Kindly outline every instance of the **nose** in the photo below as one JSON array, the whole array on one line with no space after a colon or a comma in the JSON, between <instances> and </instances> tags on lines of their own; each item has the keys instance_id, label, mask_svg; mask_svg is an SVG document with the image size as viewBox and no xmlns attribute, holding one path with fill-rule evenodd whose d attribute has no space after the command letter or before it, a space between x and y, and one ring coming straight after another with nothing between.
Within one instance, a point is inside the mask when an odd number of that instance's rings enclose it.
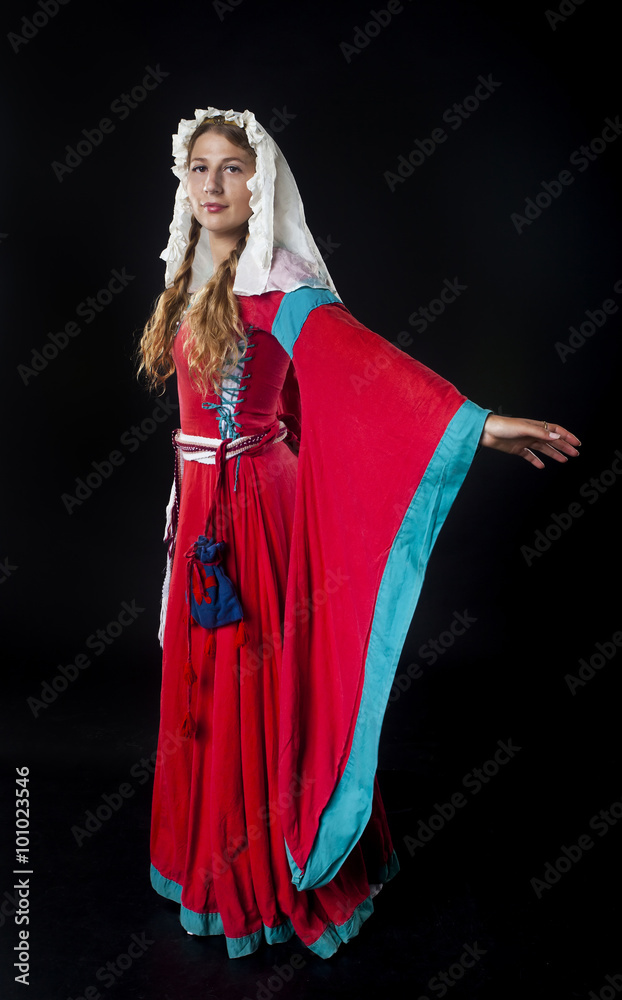
<instances>
[{"instance_id":1,"label":"nose","mask_svg":"<svg viewBox=\"0 0 622 1000\"><path fill-rule=\"evenodd\" d=\"M205 193L210 194L208 193L216 192L220 189L218 181L216 174L209 172L205 173L204 185L203 185Z\"/></svg>"}]
</instances>

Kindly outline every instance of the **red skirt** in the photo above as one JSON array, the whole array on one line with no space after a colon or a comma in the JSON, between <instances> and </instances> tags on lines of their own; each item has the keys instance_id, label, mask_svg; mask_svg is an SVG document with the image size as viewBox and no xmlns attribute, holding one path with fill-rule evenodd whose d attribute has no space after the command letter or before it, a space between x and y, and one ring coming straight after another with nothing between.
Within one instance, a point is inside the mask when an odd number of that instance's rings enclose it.
<instances>
[{"instance_id":1,"label":"red skirt","mask_svg":"<svg viewBox=\"0 0 622 1000\"><path fill-rule=\"evenodd\" d=\"M241 457L235 484L237 459L227 460L219 505L221 536L227 544L223 566L241 599L248 639L245 645L236 645L237 624L217 628L215 653L205 651L206 631L192 622L192 663L197 679L191 687L191 708L197 731L187 740L179 735L188 707L188 685L184 677L187 652L186 552L203 532L215 482L215 466L185 461L164 639L161 715L153 801L151 841L152 883L157 892L181 904L180 925L196 935L224 934L231 958L253 953L264 938L268 943L285 942L296 934L308 948L326 959L355 934L373 910L371 885L387 881L399 868L376 782L371 818L362 837L331 882L316 890L298 891L292 883L280 816L313 779L313 775L293 775L288 791L278 789L279 688L285 596L295 500L297 459L285 442L269 444L259 455Z\"/></svg>"}]
</instances>

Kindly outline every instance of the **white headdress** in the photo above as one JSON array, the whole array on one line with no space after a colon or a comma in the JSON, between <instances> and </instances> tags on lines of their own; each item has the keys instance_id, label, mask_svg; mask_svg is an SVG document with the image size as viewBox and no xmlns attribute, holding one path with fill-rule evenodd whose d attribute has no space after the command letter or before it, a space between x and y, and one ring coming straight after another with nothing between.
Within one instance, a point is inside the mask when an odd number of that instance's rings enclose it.
<instances>
[{"instance_id":1,"label":"white headdress","mask_svg":"<svg viewBox=\"0 0 622 1000\"><path fill-rule=\"evenodd\" d=\"M248 110L243 112L225 111L211 107L195 110L195 119L182 119L173 138L174 173L180 180L176 195L168 245L160 256L166 261L165 285L170 286L185 254L193 216L187 192L187 172L186 161L190 137L203 118L220 116L245 129L248 140L256 155L256 170L246 184L251 191L250 206L253 213L249 220L249 238L238 263L233 291L240 295L253 295L275 290L290 291L303 286L325 287L337 294L331 277L305 221L303 205L294 177L279 147ZM198 291L213 274L213 266L207 230L202 229L194 257L189 292Z\"/></svg>"}]
</instances>

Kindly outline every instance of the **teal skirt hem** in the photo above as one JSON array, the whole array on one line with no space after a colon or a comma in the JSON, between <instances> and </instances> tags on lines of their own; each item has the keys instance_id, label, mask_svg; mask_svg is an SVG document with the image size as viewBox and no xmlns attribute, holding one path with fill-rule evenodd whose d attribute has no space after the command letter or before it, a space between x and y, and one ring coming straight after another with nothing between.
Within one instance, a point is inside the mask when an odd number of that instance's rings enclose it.
<instances>
[{"instance_id":1,"label":"teal skirt hem","mask_svg":"<svg viewBox=\"0 0 622 1000\"><path fill-rule=\"evenodd\" d=\"M285 943L295 936L295 930L289 920L275 927L263 925L254 933L237 938L230 938L225 935L220 913L198 913L188 909L181 903L182 885L165 877L151 864L151 884L159 895L180 904L180 924L187 931L197 936L224 935L229 958L243 957L257 951L263 939L268 944ZM323 959L331 957L342 943L347 943L359 933L361 927L375 910L371 895L357 906L348 920L341 924L330 923L316 941L309 943L303 942L308 949ZM400 869L395 851L382 871L379 881L388 882Z\"/></svg>"}]
</instances>

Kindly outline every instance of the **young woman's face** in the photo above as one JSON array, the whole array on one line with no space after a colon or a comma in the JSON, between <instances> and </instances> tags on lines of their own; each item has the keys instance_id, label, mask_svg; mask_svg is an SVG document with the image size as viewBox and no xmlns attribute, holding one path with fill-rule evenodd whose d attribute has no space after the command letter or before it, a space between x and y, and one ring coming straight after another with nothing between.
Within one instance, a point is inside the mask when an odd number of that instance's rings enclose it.
<instances>
[{"instance_id":1,"label":"young woman's face","mask_svg":"<svg viewBox=\"0 0 622 1000\"><path fill-rule=\"evenodd\" d=\"M251 194L245 183L255 172L254 159L248 152L231 142L223 135L208 130L197 139L192 150L188 180L188 195L194 216L209 233L223 237L229 237L236 243L245 230L245 225L252 213L249 205Z\"/></svg>"}]
</instances>

